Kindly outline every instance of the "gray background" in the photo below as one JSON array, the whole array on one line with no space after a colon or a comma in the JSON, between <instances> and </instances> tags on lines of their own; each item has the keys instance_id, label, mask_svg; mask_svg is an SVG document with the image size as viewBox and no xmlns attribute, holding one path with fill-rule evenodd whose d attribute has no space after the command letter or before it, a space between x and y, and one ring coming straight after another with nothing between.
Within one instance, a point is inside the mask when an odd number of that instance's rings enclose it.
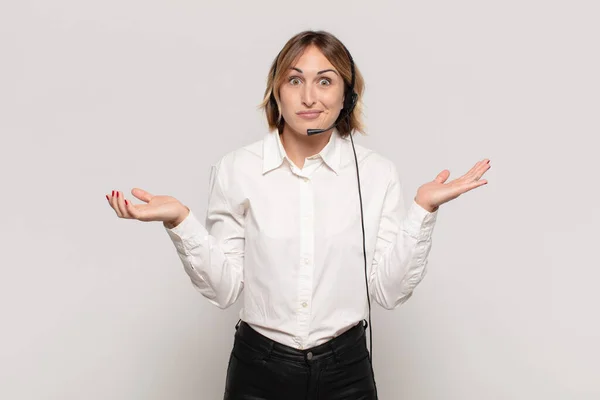
<instances>
[{"instance_id":1,"label":"gray background","mask_svg":"<svg viewBox=\"0 0 600 400\"><path fill-rule=\"evenodd\" d=\"M490 183L441 206L427 276L409 302L392 312L374 307L374 365L381 399L600 399L598 289L597 227L600 220L597 159L600 95L598 2L588 1L431 1L409 2L323 1L288 2L272 1L235 2L110 0L92 1L2 1L0 5L0 113L2 194L0 308L0 399L221 399L226 367L240 302L223 312L207 302L192 286L161 224L118 219L103 196L115 188L129 195L132 186L174 196L205 218L209 165L229 151L261 138L267 126L257 107L262 97L269 65L286 40L303 29L327 29L339 37L349 48L366 78L365 112L369 135L356 141L381 153L397 163L409 202L419 186L447 167L453 179L465 173L478 159L491 158L492 169L484 176Z\"/></svg>"}]
</instances>

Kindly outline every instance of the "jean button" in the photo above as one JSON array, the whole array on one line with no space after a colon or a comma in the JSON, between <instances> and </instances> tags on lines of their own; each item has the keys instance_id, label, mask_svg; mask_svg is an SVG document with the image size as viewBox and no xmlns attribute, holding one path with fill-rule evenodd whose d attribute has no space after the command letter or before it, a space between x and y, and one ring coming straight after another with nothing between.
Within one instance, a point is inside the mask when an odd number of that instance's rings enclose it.
<instances>
[{"instance_id":1,"label":"jean button","mask_svg":"<svg viewBox=\"0 0 600 400\"><path fill-rule=\"evenodd\" d=\"M307 354L307 358L308 360L312 360L313 356L312 352L308 352Z\"/></svg>"}]
</instances>

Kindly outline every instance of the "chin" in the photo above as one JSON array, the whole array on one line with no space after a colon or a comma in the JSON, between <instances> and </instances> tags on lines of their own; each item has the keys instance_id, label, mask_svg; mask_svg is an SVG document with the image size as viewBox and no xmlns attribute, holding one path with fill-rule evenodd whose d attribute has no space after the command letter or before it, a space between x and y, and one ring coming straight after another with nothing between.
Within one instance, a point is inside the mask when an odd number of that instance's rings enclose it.
<instances>
[{"instance_id":1,"label":"chin","mask_svg":"<svg viewBox=\"0 0 600 400\"><path fill-rule=\"evenodd\" d=\"M304 136L308 136L307 133L307 129L313 128L309 125L311 124L301 123L294 123L293 125L289 124L287 124L287 128L289 132L294 134Z\"/></svg>"}]
</instances>

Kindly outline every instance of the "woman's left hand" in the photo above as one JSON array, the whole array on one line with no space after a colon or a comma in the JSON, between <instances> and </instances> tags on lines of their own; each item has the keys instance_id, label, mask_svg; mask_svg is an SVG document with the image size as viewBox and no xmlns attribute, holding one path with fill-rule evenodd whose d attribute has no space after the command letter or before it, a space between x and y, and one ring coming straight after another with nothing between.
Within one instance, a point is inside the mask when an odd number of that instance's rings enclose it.
<instances>
[{"instance_id":1,"label":"woman's left hand","mask_svg":"<svg viewBox=\"0 0 600 400\"><path fill-rule=\"evenodd\" d=\"M478 162L463 176L447 183L444 183L450 175L450 171L444 170L438 174L434 180L419 187L415 200L420 206L430 212L434 212L443 204L458 197L462 194L480 186L487 184L487 180L480 180L484 173L491 167L489 158L482 161Z\"/></svg>"}]
</instances>

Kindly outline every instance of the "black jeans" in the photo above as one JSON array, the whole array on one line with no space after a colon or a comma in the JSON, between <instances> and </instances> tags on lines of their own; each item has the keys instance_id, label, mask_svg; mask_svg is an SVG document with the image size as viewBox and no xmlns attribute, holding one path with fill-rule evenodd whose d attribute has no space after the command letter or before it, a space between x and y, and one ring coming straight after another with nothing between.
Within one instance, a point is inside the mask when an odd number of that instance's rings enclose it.
<instances>
[{"instance_id":1,"label":"black jeans","mask_svg":"<svg viewBox=\"0 0 600 400\"><path fill-rule=\"evenodd\" d=\"M233 348L230 357L227 372L224 400L376 400L376 392L374 378L366 342L366 320L337 337L325 343L307 350L300 350L275 342L259 333L243 321L236 326Z\"/></svg>"}]
</instances>

